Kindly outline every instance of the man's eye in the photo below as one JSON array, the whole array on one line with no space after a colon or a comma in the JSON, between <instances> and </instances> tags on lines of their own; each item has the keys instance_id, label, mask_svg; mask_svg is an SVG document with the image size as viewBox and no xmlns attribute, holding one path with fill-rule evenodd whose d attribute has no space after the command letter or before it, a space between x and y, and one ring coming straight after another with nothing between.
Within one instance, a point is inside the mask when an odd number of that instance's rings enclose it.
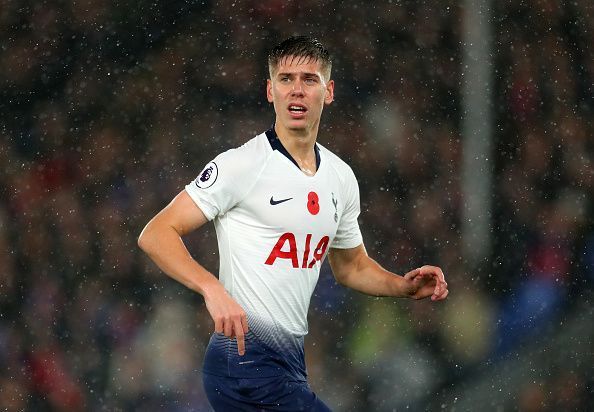
<instances>
[{"instance_id":1,"label":"man's eye","mask_svg":"<svg viewBox=\"0 0 594 412\"><path fill-rule=\"evenodd\" d=\"M317 81L316 80L315 78L307 78L306 77L305 82L309 84L313 84Z\"/></svg>"},{"instance_id":2,"label":"man's eye","mask_svg":"<svg viewBox=\"0 0 594 412\"><path fill-rule=\"evenodd\" d=\"M288 82L289 80L289 78L287 77L281 77L280 81L283 82Z\"/></svg>"}]
</instances>

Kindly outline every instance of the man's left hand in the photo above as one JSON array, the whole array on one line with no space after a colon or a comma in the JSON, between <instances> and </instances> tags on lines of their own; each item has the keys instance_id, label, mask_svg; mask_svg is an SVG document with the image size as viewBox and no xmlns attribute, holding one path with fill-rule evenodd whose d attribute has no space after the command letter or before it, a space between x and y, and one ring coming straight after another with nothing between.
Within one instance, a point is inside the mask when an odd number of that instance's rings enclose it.
<instances>
[{"instance_id":1,"label":"man's left hand","mask_svg":"<svg viewBox=\"0 0 594 412\"><path fill-rule=\"evenodd\" d=\"M413 270L405 274L404 277L410 284L409 296L414 299L422 299L431 296L431 301L437 301L445 299L449 292L447 286L448 286L441 268L434 266L426 265Z\"/></svg>"}]
</instances>

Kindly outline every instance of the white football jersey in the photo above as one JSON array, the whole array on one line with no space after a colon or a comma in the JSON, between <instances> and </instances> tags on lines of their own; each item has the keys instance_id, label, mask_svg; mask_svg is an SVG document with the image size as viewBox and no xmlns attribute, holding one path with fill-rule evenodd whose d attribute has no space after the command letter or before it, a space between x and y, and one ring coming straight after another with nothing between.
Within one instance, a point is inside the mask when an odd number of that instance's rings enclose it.
<instances>
[{"instance_id":1,"label":"white football jersey","mask_svg":"<svg viewBox=\"0 0 594 412\"><path fill-rule=\"evenodd\" d=\"M350 167L335 155L316 143L316 157L319 163L315 176L308 176L301 171L271 129L250 140L240 147L222 153L206 166L195 180L184 188L209 220L214 220L217 235L220 258L220 280L228 292L247 313L249 327L259 338L276 347L284 347L307 333L307 314L311 296L318 279L320 268L329 248L353 248L363 243L357 220L360 210L358 183Z\"/></svg>"}]
</instances>

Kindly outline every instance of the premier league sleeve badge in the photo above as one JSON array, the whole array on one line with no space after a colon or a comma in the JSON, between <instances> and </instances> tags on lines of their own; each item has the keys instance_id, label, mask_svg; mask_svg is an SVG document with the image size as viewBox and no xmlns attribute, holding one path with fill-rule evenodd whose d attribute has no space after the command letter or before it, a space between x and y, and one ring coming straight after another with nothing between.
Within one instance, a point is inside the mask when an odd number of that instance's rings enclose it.
<instances>
[{"instance_id":1,"label":"premier league sleeve badge","mask_svg":"<svg viewBox=\"0 0 594 412\"><path fill-rule=\"evenodd\" d=\"M215 162L209 162L205 167L198 176L195 181L196 186L202 189L210 188L216 181L218 176L218 168Z\"/></svg>"}]
</instances>

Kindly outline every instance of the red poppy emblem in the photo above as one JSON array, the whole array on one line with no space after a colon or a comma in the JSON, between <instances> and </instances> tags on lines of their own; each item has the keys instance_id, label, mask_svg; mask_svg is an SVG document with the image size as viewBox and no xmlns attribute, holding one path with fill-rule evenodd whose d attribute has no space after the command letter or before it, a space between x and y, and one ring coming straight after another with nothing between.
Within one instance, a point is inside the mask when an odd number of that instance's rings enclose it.
<instances>
[{"instance_id":1,"label":"red poppy emblem","mask_svg":"<svg viewBox=\"0 0 594 412\"><path fill-rule=\"evenodd\" d=\"M319 199L318 195L314 192L310 192L308 195L307 207L309 212L313 215L315 215L319 213L320 208L319 203Z\"/></svg>"}]
</instances>

